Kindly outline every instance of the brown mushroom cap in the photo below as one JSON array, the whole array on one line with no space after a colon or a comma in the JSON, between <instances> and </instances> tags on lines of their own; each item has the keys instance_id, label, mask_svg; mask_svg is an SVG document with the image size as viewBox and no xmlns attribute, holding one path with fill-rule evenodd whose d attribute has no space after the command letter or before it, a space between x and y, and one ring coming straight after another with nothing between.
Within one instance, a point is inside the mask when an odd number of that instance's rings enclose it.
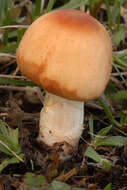
<instances>
[{"instance_id":1,"label":"brown mushroom cap","mask_svg":"<svg viewBox=\"0 0 127 190\"><path fill-rule=\"evenodd\" d=\"M22 73L40 86L47 91L56 95L69 99L82 101L86 101L94 99L100 96L104 90L109 79L111 70L112 60L112 46L111 41L107 32L103 26L95 19L89 15L82 12L78 10L69 10L58 10L44 15L39 18L34 22L31 25L26 32L20 43L19 47L17 51L17 63Z\"/></svg>"}]
</instances>

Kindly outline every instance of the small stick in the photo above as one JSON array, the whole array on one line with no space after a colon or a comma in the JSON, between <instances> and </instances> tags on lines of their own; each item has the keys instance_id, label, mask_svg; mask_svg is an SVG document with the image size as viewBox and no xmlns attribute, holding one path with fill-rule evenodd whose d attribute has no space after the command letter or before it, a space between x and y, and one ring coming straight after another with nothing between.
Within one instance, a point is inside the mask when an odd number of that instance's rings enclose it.
<instances>
[{"instance_id":1,"label":"small stick","mask_svg":"<svg viewBox=\"0 0 127 190\"><path fill-rule=\"evenodd\" d=\"M19 160L24 163L24 160L18 156L15 152L8 147L5 143L0 140L0 144L1 144L9 151Z\"/></svg>"},{"instance_id":2,"label":"small stick","mask_svg":"<svg viewBox=\"0 0 127 190\"><path fill-rule=\"evenodd\" d=\"M34 87L27 87L29 86L23 87L14 86L8 85L10 86L4 85L0 85L0 89L14 90L23 91L29 91L27 90L31 91L35 91Z\"/></svg>"},{"instance_id":3,"label":"small stick","mask_svg":"<svg viewBox=\"0 0 127 190\"><path fill-rule=\"evenodd\" d=\"M5 26L1 26L0 29L13 28L28 28L30 26L28 25L7 25Z\"/></svg>"},{"instance_id":4,"label":"small stick","mask_svg":"<svg viewBox=\"0 0 127 190\"><path fill-rule=\"evenodd\" d=\"M0 53L1 58L2 57L5 57L16 58L16 57L17 56L6 53Z\"/></svg>"},{"instance_id":5,"label":"small stick","mask_svg":"<svg viewBox=\"0 0 127 190\"><path fill-rule=\"evenodd\" d=\"M26 77L22 76L18 76L10 75L0 74L0 78L9 78L22 79L28 79Z\"/></svg>"},{"instance_id":6,"label":"small stick","mask_svg":"<svg viewBox=\"0 0 127 190\"><path fill-rule=\"evenodd\" d=\"M120 74L118 73L112 73L112 77L113 76L125 75L126 77L127 73L127 72L121 72Z\"/></svg>"}]
</instances>

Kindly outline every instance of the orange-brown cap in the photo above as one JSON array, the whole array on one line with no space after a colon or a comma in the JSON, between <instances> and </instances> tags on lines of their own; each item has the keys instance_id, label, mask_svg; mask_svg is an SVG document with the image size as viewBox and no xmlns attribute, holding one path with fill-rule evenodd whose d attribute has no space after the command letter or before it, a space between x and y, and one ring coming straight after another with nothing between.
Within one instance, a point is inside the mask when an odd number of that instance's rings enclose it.
<instances>
[{"instance_id":1,"label":"orange-brown cap","mask_svg":"<svg viewBox=\"0 0 127 190\"><path fill-rule=\"evenodd\" d=\"M73 100L86 101L94 99L101 95L104 90L109 79L111 70L112 62L112 46L110 38L107 32L103 26L95 19L89 15L77 10L65 9L67 10L58 10L44 15L39 18L29 27L21 41L18 48L17 53L17 63L22 73L40 86L47 91L56 95Z\"/></svg>"}]
</instances>

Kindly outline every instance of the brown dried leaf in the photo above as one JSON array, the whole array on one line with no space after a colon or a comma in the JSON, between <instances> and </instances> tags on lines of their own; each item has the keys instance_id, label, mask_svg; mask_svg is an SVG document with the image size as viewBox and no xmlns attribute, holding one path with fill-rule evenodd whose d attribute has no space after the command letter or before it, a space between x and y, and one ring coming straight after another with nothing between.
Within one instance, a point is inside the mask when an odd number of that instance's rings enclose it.
<instances>
[{"instance_id":1,"label":"brown dried leaf","mask_svg":"<svg viewBox=\"0 0 127 190\"><path fill-rule=\"evenodd\" d=\"M0 190L6 190L2 182L0 182Z\"/></svg>"},{"instance_id":2,"label":"brown dried leaf","mask_svg":"<svg viewBox=\"0 0 127 190\"><path fill-rule=\"evenodd\" d=\"M12 19L16 19L20 16L21 10L20 6L18 5L13 5L11 9L11 17Z\"/></svg>"},{"instance_id":3,"label":"brown dried leaf","mask_svg":"<svg viewBox=\"0 0 127 190\"><path fill-rule=\"evenodd\" d=\"M123 7L121 7L120 12L120 13L123 18L125 22L126 27L127 25L127 9Z\"/></svg>"},{"instance_id":4,"label":"brown dried leaf","mask_svg":"<svg viewBox=\"0 0 127 190\"><path fill-rule=\"evenodd\" d=\"M75 168L72 169L68 172L65 174L63 174L59 176L56 178L55 179L55 180L65 182L70 178L78 173L77 169Z\"/></svg>"},{"instance_id":5,"label":"brown dried leaf","mask_svg":"<svg viewBox=\"0 0 127 190\"><path fill-rule=\"evenodd\" d=\"M57 173L58 175L58 170L60 163L59 155L55 152L54 151L50 158L51 160L51 162L48 167L46 171L46 176L47 180L49 180L50 182L51 178L56 177Z\"/></svg>"}]
</instances>

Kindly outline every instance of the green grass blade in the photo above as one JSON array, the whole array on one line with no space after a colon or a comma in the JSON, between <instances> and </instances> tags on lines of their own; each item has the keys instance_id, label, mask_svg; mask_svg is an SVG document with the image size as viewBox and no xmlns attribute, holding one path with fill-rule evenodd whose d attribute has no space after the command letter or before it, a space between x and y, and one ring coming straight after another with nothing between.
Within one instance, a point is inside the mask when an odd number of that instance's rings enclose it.
<instances>
[{"instance_id":1,"label":"green grass blade","mask_svg":"<svg viewBox=\"0 0 127 190\"><path fill-rule=\"evenodd\" d=\"M117 102L126 106L127 106L127 90L121 90L116 93L110 96L111 99Z\"/></svg>"},{"instance_id":2,"label":"green grass blade","mask_svg":"<svg viewBox=\"0 0 127 190\"><path fill-rule=\"evenodd\" d=\"M104 128L102 128L97 134L97 136L104 136L108 134L112 128L112 125L109 126Z\"/></svg>"},{"instance_id":3,"label":"green grass blade","mask_svg":"<svg viewBox=\"0 0 127 190\"><path fill-rule=\"evenodd\" d=\"M52 9L54 4L54 0L49 0L46 10L46 13L50 12Z\"/></svg>"},{"instance_id":4,"label":"green grass blade","mask_svg":"<svg viewBox=\"0 0 127 190\"><path fill-rule=\"evenodd\" d=\"M94 135L93 126L93 116L91 115L89 119L89 130L91 138L92 139L94 139Z\"/></svg>"},{"instance_id":5,"label":"green grass blade","mask_svg":"<svg viewBox=\"0 0 127 190\"><path fill-rule=\"evenodd\" d=\"M10 78L2 78L4 77L0 78L0 85L10 85L23 86L32 86L30 87L37 86L31 81L22 80L20 79L21 80Z\"/></svg>"},{"instance_id":6,"label":"green grass blade","mask_svg":"<svg viewBox=\"0 0 127 190\"><path fill-rule=\"evenodd\" d=\"M115 0L113 5L111 13L111 17L113 21L113 22L117 24L117 32L120 28L120 0Z\"/></svg>"},{"instance_id":7,"label":"green grass blade","mask_svg":"<svg viewBox=\"0 0 127 190\"><path fill-rule=\"evenodd\" d=\"M41 4L42 0L36 0L35 3L35 8L34 17L36 18L40 16L41 14Z\"/></svg>"},{"instance_id":8,"label":"green grass blade","mask_svg":"<svg viewBox=\"0 0 127 190\"><path fill-rule=\"evenodd\" d=\"M17 32L17 44L19 44L20 40L21 40L26 30L27 29L18 29Z\"/></svg>"},{"instance_id":9,"label":"green grass blade","mask_svg":"<svg viewBox=\"0 0 127 190\"><path fill-rule=\"evenodd\" d=\"M5 14L4 6L5 8L5 0L0 0L0 25L1 27L3 23L3 19Z\"/></svg>"},{"instance_id":10,"label":"green grass blade","mask_svg":"<svg viewBox=\"0 0 127 190\"><path fill-rule=\"evenodd\" d=\"M125 62L120 58L116 55L113 55L114 61L119 64L119 65L123 67L127 67L127 63Z\"/></svg>"},{"instance_id":11,"label":"green grass blade","mask_svg":"<svg viewBox=\"0 0 127 190\"><path fill-rule=\"evenodd\" d=\"M73 8L74 9L80 7L82 5L86 5L90 2L87 0L71 0L70 2L58 8L59 9L72 9Z\"/></svg>"},{"instance_id":12,"label":"green grass blade","mask_svg":"<svg viewBox=\"0 0 127 190\"><path fill-rule=\"evenodd\" d=\"M107 132L108 134L111 129L112 129L112 125L109 126L104 128L102 128L97 134L96 136L95 134L95 137L93 141L93 145L95 146L99 146L97 145L101 142L99 141L103 141L103 140L107 134Z\"/></svg>"},{"instance_id":13,"label":"green grass blade","mask_svg":"<svg viewBox=\"0 0 127 190\"><path fill-rule=\"evenodd\" d=\"M116 121L111 112L106 102L103 98L102 96L98 98L99 103L100 103L103 108L105 113L109 119L115 126L120 127L121 127L120 123Z\"/></svg>"},{"instance_id":14,"label":"green grass blade","mask_svg":"<svg viewBox=\"0 0 127 190\"><path fill-rule=\"evenodd\" d=\"M106 11L108 19L108 24L110 29L112 26L112 19L110 7L109 0L104 0L106 7Z\"/></svg>"}]
</instances>

